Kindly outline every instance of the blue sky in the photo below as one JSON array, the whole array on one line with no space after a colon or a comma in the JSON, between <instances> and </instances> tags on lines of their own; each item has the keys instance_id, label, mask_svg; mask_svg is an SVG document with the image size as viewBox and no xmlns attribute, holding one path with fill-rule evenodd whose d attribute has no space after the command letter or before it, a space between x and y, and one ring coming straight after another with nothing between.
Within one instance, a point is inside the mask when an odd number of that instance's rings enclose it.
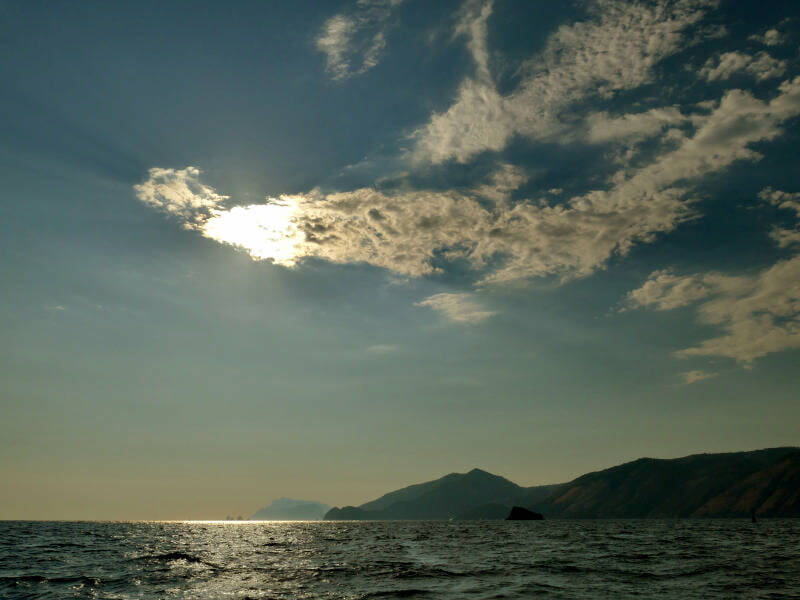
<instances>
[{"instance_id":1,"label":"blue sky","mask_svg":"<svg viewBox=\"0 0 800 600\"><path fill-rule=\"evenodd\" d=\"M359 503L405 484L480 467L527 485L556 482L635 458L799 444L800 233L798 9L793 2L615 1L569 2L361 0L346 2L0 3L0 215L0 381L0 478L0 518L208 518L251 513L277 496L293 496L337 504Z\"/></svg>"}]
</instances>

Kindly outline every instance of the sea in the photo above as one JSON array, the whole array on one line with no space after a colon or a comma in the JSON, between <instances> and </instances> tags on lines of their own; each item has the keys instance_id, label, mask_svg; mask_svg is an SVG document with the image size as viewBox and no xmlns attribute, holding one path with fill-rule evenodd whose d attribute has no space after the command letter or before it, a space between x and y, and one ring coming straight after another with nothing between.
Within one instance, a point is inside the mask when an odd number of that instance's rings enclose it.
<instances>
[{"instance_id":1,"label":"sea","mask_svg":"<svg viewBox=\"0 0 800 600\"><path fill-rule=\"evenodd\" d=\"M606 598L713 599L800 598L800 519L710 520L665 520L432 521L312 522L0 522L0 598L51 599L78 598L126 599L187 598L280 599L360 599L422 598L439 599Z\"/></svg>"}]
</instances>

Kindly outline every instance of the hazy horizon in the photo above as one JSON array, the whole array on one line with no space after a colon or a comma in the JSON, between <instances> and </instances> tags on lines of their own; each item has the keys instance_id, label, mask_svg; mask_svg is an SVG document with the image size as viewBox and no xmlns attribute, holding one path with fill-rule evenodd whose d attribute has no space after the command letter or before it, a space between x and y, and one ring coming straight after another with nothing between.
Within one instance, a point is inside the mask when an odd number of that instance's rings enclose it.
<instances>
[{"instance_id":1,"label":"hazy horizon","mask_svg":"<svg viewBox=\"0 0 800 600\"><path fill-rule=\"evenodd\" d=\"M208 519L251 514L280 496L353 506L405 486L479 468L525 486L558 483L642 457L662 458L800 445L800 168L800 10L795 2L670 0L533 3L520 0L179 3L144 0L137 3L0 1L0 232L0 519Z\"/></svg>"}]
</instances>

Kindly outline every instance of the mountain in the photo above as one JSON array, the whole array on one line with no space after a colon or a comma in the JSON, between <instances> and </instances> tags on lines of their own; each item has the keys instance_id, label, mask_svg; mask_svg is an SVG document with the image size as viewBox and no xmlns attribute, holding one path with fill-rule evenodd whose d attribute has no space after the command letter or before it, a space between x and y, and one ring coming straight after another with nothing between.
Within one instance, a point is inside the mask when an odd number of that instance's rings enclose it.
<instances>
[{"instance_id":1,"label":"mountain","mask_svg":"<svg viewBox=\"0 0 800 600\"><path fill-rule=\"evenodd\" d=\"M331 506L315 501L309 501L286 498L275 499L269 506L259 509L249 520L321 520Z\"/></svg>"},{"instance_id":2,"label":"mountain","mask_svg":"<svg viewBox=\"0 0 800 600\"><path fill-rule=\"evenodd\" d=\"M510 506L526 489L506 479L479 469L474 469L465 474L453 473L436 480L410 486L387 494L377 499L357 507L345 507L341 509L333 509L325 515L325 519L441 519L458 518L461 514L490 503L497 503Z\"/></svg>"},{"instance_id":3,"label":"mountain","mask_svg":"<svg viewBox=\"0 0 800 600\"><path fill-rule=\"evenodd\" d=\"M463 474L453 473L436 480L406 487L356 507L332 508L324 519L501 519L507 516L512 506L516 505L543 513L546 517L571 518L737 517L749 516L753 509L760 516L800 516L800 448L774 448L764 450L718 454L699 454L676 459L643 458L608 469L584 475L568 483L524 488L502 477L477 469Z\"/></svg>"},{"instance_id":4,"label":"mountain","mask_svg":"<svg viewBox=\"0 0 800 600\"><path fill-rule=\"evenodd\" d=\"M587 474L559 487L544 499L538 498L535 504L545 515L567 518L732 517L749 516L752 510L763 516L800 516L800 448L775 448L749 452L693 455L677 459L662 459L644 458L598 472ZM533 503L531 497L520 499L523 506Z\"/></svg>"}]
</instances>

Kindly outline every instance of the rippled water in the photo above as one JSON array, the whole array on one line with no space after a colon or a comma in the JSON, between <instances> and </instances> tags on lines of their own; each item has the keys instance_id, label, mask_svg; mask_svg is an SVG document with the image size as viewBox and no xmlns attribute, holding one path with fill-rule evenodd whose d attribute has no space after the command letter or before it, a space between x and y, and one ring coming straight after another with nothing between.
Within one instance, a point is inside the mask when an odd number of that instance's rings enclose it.
<instances>
[{"instance_id":1,"label":"rippled water","mask_svg":"<svg viewBox=\"0 0 800 600\"><path fill-rule=\"evenodd\" d=\"M613 520L569 521L550 520L541 522L255 522L233 523L170 522L0 522L0 598L269 598L527 598L538 595L553 598L642 597L661 598L800 598L800 520L764 520L756 524L741 520L681 520L665 521Z\"/></svg>"}]
</instances>

